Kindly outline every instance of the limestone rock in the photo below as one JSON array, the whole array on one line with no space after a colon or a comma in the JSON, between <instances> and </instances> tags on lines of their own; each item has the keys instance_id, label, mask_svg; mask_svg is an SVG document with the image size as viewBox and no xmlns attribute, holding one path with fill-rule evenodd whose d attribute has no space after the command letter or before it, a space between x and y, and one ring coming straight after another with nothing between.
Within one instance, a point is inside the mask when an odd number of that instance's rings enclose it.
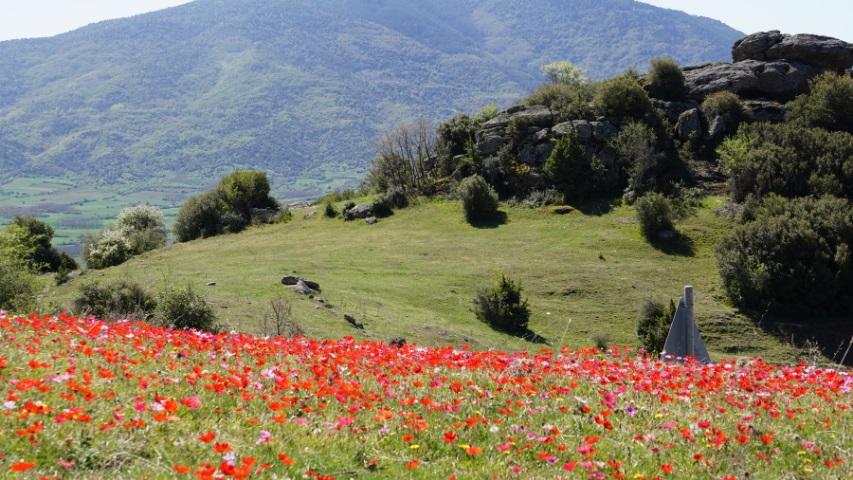
<instances>
[{"instance_id":1,"label":"limestone rock","mask_svg":"<svg viewBox=\"0 0 853 480\"><path fill-rule=\"evenodd\" d=\"M697 107L681 113L678 119L675 128L678 138L683 141L688 140L692 134L697 134L700 132L702 125L700 112Z\"/></svg>"},{"instance_id":2,"label":"limestone rock","mask_svg":"<svg viewBox=\"0 0 853 480\"><path fill-rule=\"evenodd\" d=\"M754 60L744 60L733 64L723 63L708 64L684 69L685 80L690 96L697 99L702 99L712 93L727 90L746 98L755 97L788 100L807 91L809 79L820 73L820 69L803 63L782 61L765 62Z\"/></svg>"}]
</instances>

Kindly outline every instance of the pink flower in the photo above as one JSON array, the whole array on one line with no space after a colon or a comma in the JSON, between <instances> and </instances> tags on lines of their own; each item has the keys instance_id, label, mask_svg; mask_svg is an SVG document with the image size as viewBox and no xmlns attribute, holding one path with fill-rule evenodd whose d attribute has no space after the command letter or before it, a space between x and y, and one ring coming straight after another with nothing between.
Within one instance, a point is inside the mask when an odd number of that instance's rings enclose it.
<instances>
[{"instance_id":1,"label":"pink flower","mask_svg":"<svg viewBox=\"0 0 853 480\"><path fill-rule=\"evenodd\" d=\"M192 411L201 407L201 403L200 399L196 396L189 396L191 397L182 398L179 402Z\"/></svg>"}]
</instances>

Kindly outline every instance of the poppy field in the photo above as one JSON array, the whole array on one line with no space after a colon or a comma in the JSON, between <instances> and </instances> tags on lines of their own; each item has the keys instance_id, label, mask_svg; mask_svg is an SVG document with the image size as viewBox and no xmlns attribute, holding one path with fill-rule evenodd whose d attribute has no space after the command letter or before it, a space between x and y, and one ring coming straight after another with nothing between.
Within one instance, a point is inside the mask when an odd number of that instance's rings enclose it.
<instances>
[{"instance_id":1,"label":"poppy field","mask_svg":"<svg viewBox=\"0 0 853 480\"><path fill-rule=\"evenodd\" d=\"M141 323L101 321L67 316L23 317L0 313L0 478L254 478L293 479L410 478L677 479L850 478L853 467L853 374L805 365L779 366L753 359L713 364L663 362L627 348L572 350L556 347L530 352L473 351L465 347L432 348L364 341L263 338L236 333L213 334L165 329Z\"/></svg>"}]
</instances>

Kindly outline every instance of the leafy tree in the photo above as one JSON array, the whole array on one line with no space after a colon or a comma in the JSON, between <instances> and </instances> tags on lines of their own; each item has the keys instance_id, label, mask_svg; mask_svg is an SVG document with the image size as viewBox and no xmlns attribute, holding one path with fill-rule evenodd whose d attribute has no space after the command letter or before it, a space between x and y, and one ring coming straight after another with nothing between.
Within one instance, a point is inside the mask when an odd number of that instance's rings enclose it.
<instances>
[{"instance_id":1,"label":"leafy tree","mask_svg":"<svg viewBox=\"0 0 853 480\"><path fill-rule=\"evenodd\" d=\"M644 349L651 354L659 354L664 350L665 343L676 309L674 302L671 299L667 308L661 304L652 300L647 300L642 306L638 317L637 326L637 334Z\"/></svg>"},{"instance_id":2,"label":"leafy tree","mask_svg":"<svg viewBox=\"0 0 853 480\"><path fill-rule=\"evenodd\" d=\"M53 228L46 223L31 217L16 216L10 225L0 232L0 253L8 256L17 258L32 270L42 272L56 272L61 269L68 270L74 270L78 268L76 261L65 253L58 250L51 245L54 232Z\"/></svg>"},{"instance_id":3,"label":"leafy tree","mask_svg":"<svg viewBox=\"0 0 853 480\"><path fill-rule=\"evenodd\" d=\"M92 269L103 269L122 264L133 256L133 247L128 238L122 231L114 229L106 229L97 236L91 236L86 238L83 243L83 255L88 267Z\"/></svg>"},{"instance_id":4,"label":"leafy tree","mask_svg":"<svg viewBox=\"0 0 853 480\"><path fill-rule=\"evenodd\" d=\"M24 312L32 308L38 285L36 279L24 262L17 258L7 256L0 253L0 310Z\"/></svg>"},{"instance_id":5,"label":"leafy tree","mask_svg":"<svg viewBox=\"0 0 853 480\"><path fill-rule=\"evenodd\" d=\"M671 205L668 199L662 194L655 192L651 192L639 198L635 205L637 217L641 227L642 234L649 240L654 240L656 235L661 232L669 230L673 230L673 213Z\"/></svg>"},{"instance_id":6,"label":"leafy tree","mask_svg":"<svg viewBox=\"0 0 853 480\"><path fill-rule=\"evenodd\" d=\"M252 209L264 209L279 210L279 205L270 195L270 185L265 172L246 170L240 170L225 176L220 182L217 188L220 194L219 200L224 204L224 210L234 212L244 218L247 224L252 220Z\"/></svg>"},{"instance_id":7,"label":"leafy tree","mask_svg":"<svg viewBox=\"0 0 853 480\"><path fill-rule=\"evenodd\" d=\"M669 58L659 58L652 60L650 70L646 76L649 92L652 97L668 100L680 100L684 98L686 94L685 78L681 69L673 59Z\"/></svg>"},{"instance_id":8,"label":"leafy tree","mask_svg":"<svg viewBox=\"0 0 853 480\"><path fill-rule=\"evenodd\" d=\"M541 69L542 73L550 83L557 84L575 86L587 83L588 79L583 69L575 65L568 61L561 61L544 65Z\"/></svg>"},{"instance_id":9,"label":"leafy tree","mask_svg":"<svg viewBox=\"0 0 853 480\"><path fill-rule=\"evenodd\" d=\"M610 142L616 152L623 170L627 175L627 188L633 195L641 195L648 191L654 190L659 187L659 155L656 149L657 137L654 131L644 123L636 121L629 121Z\"/></svg>"},{"instance_id":10,"label":"leafy tree","mask_svg":"<svg viewBox=\"0 0 853 480\"><path fill-rule=\"evenodd\" d=\"M220 208L220 193L217 189L189 198L182 206L177 215L173 228L176 239L180 242L185 242L200 238L206 238L221 234L224 230Z\"/></svg>"},{"instance_id":11,"label":"leafy tree","mask_svg":"<svg viewBox=\"0 0 853 480\"><path fill-rule=\"evenodd\" d=\"M113 228L123 233L130 243L132 254L136 255L165 246L167 238L164 217L160 209L146 205L140 205L122 210L119 214Z\"/></svg>"},{"instance_id":12,"label":"leafy tree","mask_svg":"<svg viewBox=\"0 0 853 480\"><path fill-rule=\"evenodd\" d=\"M543 168L544 172L555 185L568 195L578 197L587 190L584 186L589 180L589 162L584 145L580 143L574 133L569 133L559 140L552 151Z\"/></svg>"},{"instance_id":13,"label":"leafy tree","mask_svg":"<svg viewBox=\"0 0 853 480\"><path fill-rule=\"evenodd\" d=\"M502 274L495 285L490 288L480 290L474 300L476 317L493 328L518 335L527 331L530 314L527 301L522 298L521 285Z\"/></svg>"}]
</instances>

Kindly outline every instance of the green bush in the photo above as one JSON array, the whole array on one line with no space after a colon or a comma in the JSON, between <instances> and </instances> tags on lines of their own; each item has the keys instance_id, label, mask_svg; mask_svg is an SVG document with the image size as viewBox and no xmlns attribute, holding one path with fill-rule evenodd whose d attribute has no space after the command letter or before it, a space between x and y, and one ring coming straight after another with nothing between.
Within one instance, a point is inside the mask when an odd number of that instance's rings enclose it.
<instances>
[{"instance_id":1,"label":"green bush","mask_svg":"<svg viewBox=\"0 0 853 480\"><path fill-rule=\"evenodd\" d=\"M620 124L628 120L644 120L653 114L653 108L648 95L634 75L629 73L601 82L598 86L593 101L596 110L602 115Z\"/></svg>"},{"instance_id":2,"label":"green bush","mask_svg":"<svg viewBox=\"0 0 853 480\"><path fill-rule=\"evenodd\" d=\"M853 134L842 132L831 132L817 128L806 128L792 124L778 124L756 123L742 125L736 136L725 139L718 149L721 168L728 177L732 198L736 201L743 201L749 195L763 196L773 193L788 197L829 194L853 199Z\"/></svg>"},{"instance_id":3,"label":"green bush","mask_svg":"<svg viewBox=\"0 0 853 480\"><path fill-rule=\"evenodd\" d=\"M206 300L191 287L187 286L182 288L168 288L160 292L157 297L157 306L155 312L156 319L162 325L179 329L192 329L204 331L214 331L216 318L213 310Z\"/></svg>"},{"instance_id":4,"label":"green bush","mask_svg":"<svg viewBox=\"0 0 853 480\"><path fill-rule=\"evenodd\" d=\"M719 116L723 116L737 123L741 122L747 118L747 112L740 98L734 93L727 91L721 91L710 95L702 102L701 109L706 117L712 118Z\"/></svg>"},{"instance_id":5,"label":"green bush","mask_svg":"<svg viewBox=\"0 0 853 480\"><path fill-rule=\"evenodd\" d=\"M627 189L635 196L660 188L660 155L656 150L657 137L654 131L644 123L636 121L631 121L623 127L611 141L612 146L616 152L622 172L620 176L627 177Z\"/></svg>"},{"instance_id":6,"label":"green bush","mask_svg":"<svg viewBox=\"0 0 853 480\"><path fill-rule=\"evenodd\" d=\"M527 332L530 313L526 300L521 297L521 285L502 275L493 287L480 290L474 300L476 317L481 321L489 325L494 329L515 334L519 334Z\"/></svg>"},{"instance_id":7,"label":"green bush","mask_svg":"<svg viewBox=\"0 0 853 480\"><path fill-rule=\"evenodd\" d=\"M656 192L652 192L638 198L636 202L635 207L642 234L649 240L655 240L657 235L661 232L674 229L673 222L673 214L670 202L664 195Z\"/></svg>"},{"instance_id":8,"label":"green bush","mask_svg":"<svg viewBox=\"0 0 853 480\"><path fill-rule=\"evenodd\" d=\"M125 281L117 281L107 284L100 284L96 282L82 285L73 301L74 310L81 314L92 315L100 319L108 319L131 318L139 320L148 319L154 311L156 304L155 299L138 284Z\"/></svg>"},{"instance_id":9,"label":"green bush","mask_svg":"<svg viewBox=\"0 0 853 480\"><path fill-rule=\"evenodd\" d=\"M663 351L666 339L676 310L674 302L671 299L669 305L666 309L663 305L652 300L647 300L642 306L639 313L637 324L637 334L644 349L651 354L658 354Z\"/></svg>"},{"instance_id":10,"label":"green bush","mask_svg":"<svg viewBox=\"0 0 853 480\"><path fill-rule=\"evenodd\" d=\"M335 208L332 202L326 202L324 208L324 216L327 218L335 218L338 216L338 212Z\"/></svg>"},{"instance_id":11,"label":"green bush","mask_svg":"<svg viewBox=\"0 0 853 480\"><path fill-rule=\"evenodd\" d=\"M276 200L270 196L270 186L266 173L248 170L240 170L232 173L224 177L220 182L217 189L220 193L220 199L224 206L223 210L233 212L243 217L247 224L251 221L253 209L265 209L278 210L279 206Z\"/></svg>"},{"instance_id":12,"label":"green bush","mask_svg":"<svg viewBox=\"0 0 853 480\"><path fill-rule=\"evenodd\" d=\"M551 111L559 113L562 118L594 120L595 116L591 103L596 88L589 83L577 84L548 83L540 86L523 100L522 104L527 106L540 105L548 107Z\"/></svg>"},{"instance_id":13,"label":"green bush","mask_svg":"<svg viewBox=\"0 0 853 480\"><path fill-rule=\"evenodd\" d=\"M826 72L813 79L810 84L810 93L806 95L801 95L789 104L788 120L796 125L804 127L817 127L837 131L842 131L853 133L853 77L832 72Z\"/></svg>"},{"instance_id":14,"label":"green bush","mask_svg":"<svg viewBox=\"0 0 853 480\"><path fill-rule=\"evenodd\" d=\"M38 287L36 279L25 264L18 259L10 258L0 254L0 310L4 310L25 313L35 305L35 296Z\"/></svg>"},{"instance_id":15,"label":"green bush","mask_svg":"<svg viewBox=\"0 0 853 480\"><path fill-rule=\"evenodd\" d=\"M174 224L173 231L178 242L185 242L200 238L206 238L221 234L224 230L220 208L220 193L216 191L210 191L190 198L183 204L178 213Z\"/></svg>"},{"instance_id":16,"label":"green bush","mask_svg":"<svg viewBox=\"0 0 853 480\"><path fill-rule=\"evenodd\" d=\"M567 85L574 86L581 85L587 83L588 79L583 69L575 65L568 61L561 61L544 65L541 69L543 75L553 84Z\"/></svg>"},{"instance_id":17,"label":"green bush","mask_svg":"<svg viewBox=\"0 0 853 480\"><path fill-rule=\"evenodd\" d=\"M498 203L498 199L497 195L490 185L480 175L474 175L463 180L456 191L461 200L466 220L470 223L491 219L497 214Z\"/></svg>"},{"instance_id":18,"label":"green bush","mask_svg":"<svg viewBox=\"0 0 853 480\"><path fill-rule=\"evenodd\" d=\"M227 210L221 214L221 223L223 232L235 234L244 231L249 225L249 223L245 217L236 211Z\"/></svg>"},{"instance_id":19,"label":"green bush","mask_svg":"<svg viewBox=\"0 0 853 480\"><path fill-rule=\"evenodd\" d=\"M752 308L770 308L786 311L832 310L849 304L853 282L853 253L850 249L853 244L853 207L848 200L827 196L817 198L809 197L790 199L772 195L759 202L750 202L742 216L741 223L718 244L717 259L724 289L735 304Z\"/></svg>"},{"instance_id":20,"label":"green bush","mask_svg":"<svg viewBox=\"0 0 853 480\"><path fill-rule=\"evenodd\" d=\"M682 70L675 61L669 58L652 59L650 70L646 77L648 84L649 93L653 97L666 100L680 100L684 98L686 93L685 80Z\"/></svg>"}]
</instances>

